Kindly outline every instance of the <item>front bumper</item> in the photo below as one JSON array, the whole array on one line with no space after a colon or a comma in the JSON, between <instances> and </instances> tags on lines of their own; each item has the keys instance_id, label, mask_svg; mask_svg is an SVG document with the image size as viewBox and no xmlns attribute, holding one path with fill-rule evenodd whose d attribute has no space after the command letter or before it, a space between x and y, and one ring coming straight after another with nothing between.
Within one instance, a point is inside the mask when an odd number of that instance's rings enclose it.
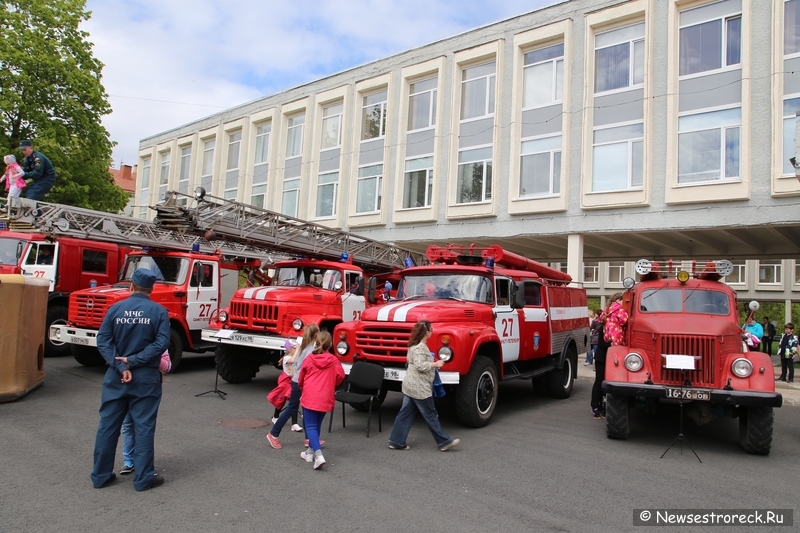
<instances>
[{"instance_id":1,"label":"front bumper","mask_svg":"<svg viewBox=\"0 0 800 533\"><path fill-rule=\"evenodd\" d=\"M696 387L711 391L709 403L732 406L751 406L782 407L782 395L775 392L765 392L738 390L709 389L702 387ZM604 381L602 385L603 392L618 396L631 396L649 398L667 398L666 387L662 385Z\"/></svg>"},{"instance_id":2,"label":"front bumper","mask_svg":"<svg viewBox=\"0 0 800 533\"><path fill-rule=\"evenodd\" d=\"M97 343L96 338L97 334L97 330L77 328L64 325L52 325L49 330L49 339L54 342L96 347Z\"/></svg>"},{"instance_id":3,"label":"front bumper","mask_svg":"<svg viewBox=\"0 0 800 533\"><path fill-rule=\"evenodd\" d=\"M285 351L285 343L287 339L293 340L297 337L290 338L277 336L265 335L249 332L241 333L236 330L222 329L202 329L201 334L202 340L214 343L252 347L259 349Z\"/></svg>"},{"instance_id":4,"label":"front bumper","mask_svg":"<svg viewBox=\"0 0 800 533\"><path fill-rule=\"evenodd\" d=\"M403 368L389 367L384 367L384 380L391 381L402 382L406 374L406 370ZM447 372L439 371L440 379L444 385L458 385L460 377L457 372ZM352 363L341 363L346 375L349 375Z\"/></svg>"}]
</instances>

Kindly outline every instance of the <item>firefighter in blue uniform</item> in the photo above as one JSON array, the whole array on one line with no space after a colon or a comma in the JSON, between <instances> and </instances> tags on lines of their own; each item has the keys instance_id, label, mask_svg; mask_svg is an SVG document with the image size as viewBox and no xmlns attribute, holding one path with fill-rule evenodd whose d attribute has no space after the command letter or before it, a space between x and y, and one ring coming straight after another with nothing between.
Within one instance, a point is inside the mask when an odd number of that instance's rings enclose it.
<instances>
[{"instance_id":1,"label":"firefighter in blue uniform","mask_svg":"<svg viewBox=\"0 0 800 533\"><path fill-rule=\"evenodd\" d=\"M94 467L90 476L95 488L103 488L117 480L113 471L117 445L123 421L129 410L133 419L136 442L134 457L135 474L134 487L138 492L164 484L163 477L156 475L154 465L154 438L157 414L162 394L161 375L158 368L161 355L169 346L170 332L168 313L164 307L150 300L149 295L156 280L155 273L140 267L132 276L132 293L129 298L112 306L107 313L97 334L97 348L109 366L103 381L99 423L94 450Z\"/></svg>"},{"instance_id":2,"label":"firefighter in blue uniform","mask_svg":"<svg viewBox=\"0 0 800 533\"><path fill-rule=\"evenodd\" d=\"M26 180L34 180L26 189L25 197L31 200L40 200L48 193L55 183L56 179L56 173L55 168L51 161L42 153L34 150L31 140L25 139L20 142L20 149L24 156L22 167L25 173L23 177Z\"/></svg>"}]
</instances>

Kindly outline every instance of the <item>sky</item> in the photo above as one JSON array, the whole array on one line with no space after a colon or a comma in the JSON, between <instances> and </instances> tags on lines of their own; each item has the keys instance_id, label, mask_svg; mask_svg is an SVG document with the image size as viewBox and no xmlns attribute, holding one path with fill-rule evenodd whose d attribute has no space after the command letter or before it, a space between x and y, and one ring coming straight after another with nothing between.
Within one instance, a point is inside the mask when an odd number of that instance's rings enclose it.
<instances>
[{"instance_id":1,"label":"sky","mask_svg":"<svg viewBox=\"0 0 800 533\"><path fill-rule=\"evenodd\" d=\"M550 5L561 0L315 0L87 0L87 9L93 14L82 26L92 44L95 57L105 64L102 81L113 110L102 122L116 143L113 167L136 164L140 140L230 108L340 71Z\"/></svg>"}]
</instances>

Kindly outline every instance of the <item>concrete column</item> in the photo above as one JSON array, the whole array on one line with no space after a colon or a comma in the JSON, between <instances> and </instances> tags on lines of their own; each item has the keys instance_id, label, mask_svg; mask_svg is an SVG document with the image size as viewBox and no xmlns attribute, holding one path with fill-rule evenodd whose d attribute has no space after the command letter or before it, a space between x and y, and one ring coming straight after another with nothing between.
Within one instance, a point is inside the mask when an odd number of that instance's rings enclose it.
<instances>
[{"instance_id":1,"label":"concrete column","mask_svg":"<svg viewBox=\"0 0 800 533\"><path fill-rule=\"evenodd\" d=\"M777 331L781 331L785 328L782 326L789 322L792 322L792 300L788 298L785 302L785 309L784 324L778 324Z\"/></svg>"},{"instance_id":2,"label":"concrete column","mask_svg":"<svg viewBox=\"0 0 800 533\"><path fill-rule=\"evenodd\" d=\"M584 238L582 234L570 234L568 237L567 264L567 273L572 277L573 281L579 284L583 283L583 250Z\"/></svg>"}]
</instances>

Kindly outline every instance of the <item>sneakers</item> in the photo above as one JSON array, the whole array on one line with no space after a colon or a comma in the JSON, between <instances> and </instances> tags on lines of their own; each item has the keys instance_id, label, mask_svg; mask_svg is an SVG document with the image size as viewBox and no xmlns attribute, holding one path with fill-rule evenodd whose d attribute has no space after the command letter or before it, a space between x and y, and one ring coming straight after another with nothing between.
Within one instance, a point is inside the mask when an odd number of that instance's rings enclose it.
<instances>
[{"instance_id":1,"label":"sneakers","mask_svg":"<svg viewBox=\"0 0 800 533\"><path fill-rule=\"evenodd\" d=\"M782 376L780 377L775 380L776 382L779 381L785 382L787 381L785 377Z\"/></svg>"},{"instance_id":2,"label":"sneakers","mask_svg":"<svg viewBox=\"0 0 800 533\"><path fill-rule=\"evenodd\" d=\"M135 471L134 470L134 466L132 465L126 465L126 464L121 468L120 472L119 470L120 475L126 475L130 474Z\"/></svg>"},{"instance_id":3,"label":"sneakers","mask_svg":"<svg viewBox=\"0 0 800 533\"><path fill-rule=\"evenodd\" d=\"M164 478L157 474L155 474L152 481L148 486L141 490L144 491L160 486L164 484Z\"/></svg>"},{"instance_id":4,"label":"sneakers","mask_svg":"<svg viewBox=\"0 0 800 533\"><path fill-rule=\"evenodd\" d=\"M274 425L277 422L278 418L276 417L272 417L271 419L271 423Z\"/></svg>"},{"instance_id":5,"label":"sneakers","mask_svg":"<svg viewBox=\"0 0 800 533\"><path fill-rule=\"evenodd\" d=\"M270 445L275 449L280 449L283 447L282 446L278 438L273 436L271 433L268 433L266 437Z\"/></svg>"},{"instance_id":6,"label":"sneakers","mask_svg":"<svg viewBox=\"0 0 800 533\"><path fill-rule=\"evenodd\" d=\"M116 474L112 472L110 478L104 483L101 486L97 487L93 487L96 489L100 489L105 488L113 484L117 481L117 476Z\"/></svg>"},{"instance_id":7,"label":"sneakers","mask_svg":"<svg viewBox=\"0 0 800 533\"><path fill-rule=\"evenodd\" d=\"M295 432L299 432L303 431L303 428L297 424L293 424L291 427L291 431Z\"/></svg>"},{"instance_id":8,"label":"sneakers","mask_svg":"<svg viewBox=\"0 0 800 533\"><path fill-rule=\"evenodd\" d=\"M300 457L307 462L310 463L314 461L314 451L310 448L308 448L308 449L302 452L301 451Z\"/></svg>"},{"instance_id":9,"label":"sneakers","mask_svg":"<svg viewBox=\"0 0 800 533\"><path fill-rule=\"evenodd\" d=\"M585 361L587 362L584 362L584 366L589 366L593 363L589 361Z\"/></svg>"},{"instance_id":10,"label":"sneakers","mask_svg":"<svg viewBox=\"0 0 800 533\"><path fill-rule=\"evenodd\" d=\"M592 415L593 419L599 419L603 418L599 409L592 409Z\"/></svg>"},{"instance_id":11,"label":"sneakers","mask_svg":"<svg viewBox=\"0 0 800 533\"><path fill-rule=\"evenodd\" d=\"M309 447L309 439L305 439L304 442L304 446ZM322 446L324 445L326 441L322 439L319 440L320 446Z\"/></svg>"},{"instance_id":12,"label":"sneakers","mask_svg":"<svg viewBox=\"0 0 800 533\"><path fill-rule=\"evenodd\" d=\"M315 452L314 457L314 464L313 469L317 470L321 469L324 464L325 466L326 462L324 456L319 452Z\"/></svg>"},{"instance_id":13,"label":"sneakers","mask_svg":"<svg viewBox=\"0 0 800 533\"><path fill-rule=\"evenodd\" d=\"M456 438L449 443L440 448L440 451L445 452L452 448L456 446L460 443L460 439Z\"/></svg>"},{"instance_id":14,"label":"sneakers","mask_svg":"<svg viewBox=\"0 0 800 533\"><path fill-rule=\"evenodd\" d=\"M389 449L396 450L408 450L410 449L410 445L401 446L392 444L389 444Z\"/></svg>"}]
</instances>

